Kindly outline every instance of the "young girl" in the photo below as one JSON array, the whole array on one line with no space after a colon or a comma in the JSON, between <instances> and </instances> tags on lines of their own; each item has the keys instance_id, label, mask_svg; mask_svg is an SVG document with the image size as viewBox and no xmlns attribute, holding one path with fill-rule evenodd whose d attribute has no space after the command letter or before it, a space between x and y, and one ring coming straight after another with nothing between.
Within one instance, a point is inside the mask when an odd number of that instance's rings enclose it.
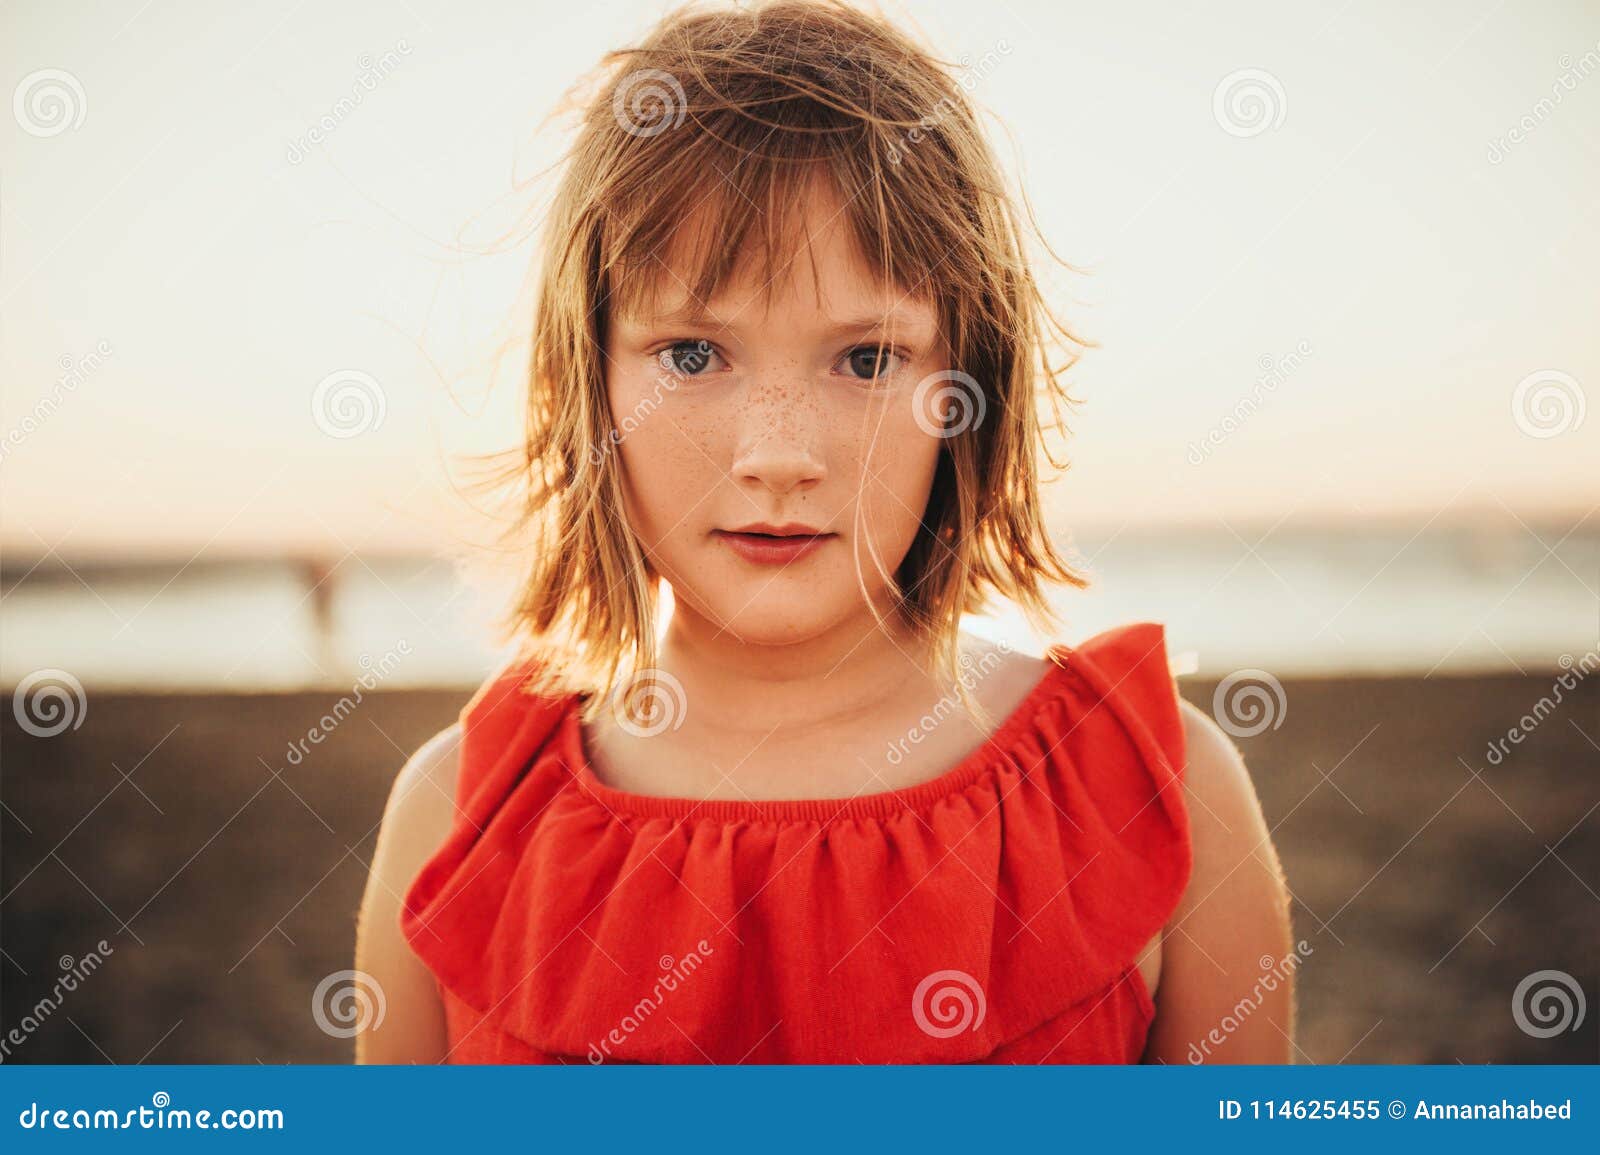
<instances>
[{"instance_id":1,"label":"young girl","mask_svg":"<svg viewBox=\"0 0 1600 1155\"><path fill-rule=\"evenodd\" d=\"M547 226L520 476L528 569L515 615L528 647L401 769L384 816L358 930L357 967L383 990L385 1010L357 1040L361 1061L755 1063L1287 1061L1292 1037L1287 892L1245 768L1219 729L1177 696L1160 624L1136 622L1033 657L960 630L961 617L1005 597L1048 628L1047 588L1087 583L1061 560L1043 529L1039 498L1040 400L1069 401L1047 354L1055 325L1024 260L1017 216L958 79L890 24L836 3L784 0L756 8L673 14L637 48L618 53L586 112Z\"/></svg>"}]
</instances>

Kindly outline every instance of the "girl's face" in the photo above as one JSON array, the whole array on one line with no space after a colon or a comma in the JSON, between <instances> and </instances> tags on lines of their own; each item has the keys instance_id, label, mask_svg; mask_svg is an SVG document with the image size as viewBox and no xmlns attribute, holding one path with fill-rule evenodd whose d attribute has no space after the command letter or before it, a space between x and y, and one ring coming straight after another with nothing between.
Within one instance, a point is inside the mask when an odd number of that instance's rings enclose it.
<instances>
[{"instance_id":1,"label":"girl's face","mask_svg":"<svg viewBox=\"0 0 1600 1155\"><path fill-rule=\"evenodd\" d=\"M856 255L842 215L820 195L808 216L809 241L774 281L770 310L759 279L740 275L704 307L685 293L664 292L655 316L614 316L606 338L607 388L617 440L602 450L620 453L630 525L657 570L672 584L680 613L688 610L752 645L804 642L866 609L863 585L883 614L889 602L884 588L912 544L927 504L940 452L939 425L932 414L918 413L928 378L946 367L936 316L929 304L879 285ZM822 536L801 552L734 533L755 525Z\"/></svg>"}]
</instances>

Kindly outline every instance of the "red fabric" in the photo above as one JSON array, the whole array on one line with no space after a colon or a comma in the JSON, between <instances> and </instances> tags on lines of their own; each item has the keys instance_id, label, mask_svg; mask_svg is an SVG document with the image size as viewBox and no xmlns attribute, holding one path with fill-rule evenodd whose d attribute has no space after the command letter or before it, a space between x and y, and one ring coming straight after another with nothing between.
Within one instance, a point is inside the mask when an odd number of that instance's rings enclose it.
<instances>
[{"instance_id":1,"label":"red fabric","mask_svg":"<svg viewBox=\"0 0 1600 1155\"><path fill-rule=\"evenodd\" d=\"M703 801L635 795L602 785L585 759L576 696L542 699L523 692L526 668L492 678L467 705L453 831L410 885L400 923L408 942L436 976L447 1011L451 1062L1137 1062L1155 1009L1134 959L1170 918L1191 874L1189 822L1182 798L1184 736L1161 624L1136 622L1048 651L1053 667L984 745L942 776L907 790L823 801Z\"/></svg>"}]
</instances>

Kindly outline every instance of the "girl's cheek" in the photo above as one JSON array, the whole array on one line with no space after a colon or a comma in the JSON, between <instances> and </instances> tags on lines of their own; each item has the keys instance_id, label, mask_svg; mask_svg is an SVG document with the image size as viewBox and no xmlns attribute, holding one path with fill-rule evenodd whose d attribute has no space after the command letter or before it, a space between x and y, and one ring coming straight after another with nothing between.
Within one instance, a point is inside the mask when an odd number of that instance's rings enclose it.
<instances>
[{"instance_id":1,"label":"girl's cheek","mask_svg":"<svg viewBox=\"0 0 1600 1155\"><path fill-rule=\"evenodd\" d=\"M636 531L653 544L656 512L662 501L659 491L662 479L672 477L673 444L680 439L670 428L670 418L650 396L649 382L627 377L613 377L608 389L614 453L622 470L624 486L629 498L629 517Z\"/></svg>"},{"instance_id":2,"label":"girl's cheek","mask_svg":"<svg viewBox=\"0 0 1600 1155\"><path fill-rule=\"evenodd\" d=\"M914 421L891 408L873 434L858 440L850 448L852 483L858 487L863 529L871 536L879 556L892 557L909 548L925 511L937 466L940 442L920 430Z\"/></svg>"},{"instance_id":3,"label":"girl's cheek","mask_svg":"<svg viewBox=\"0 0 1600 1155\"><path fill-rule=\"evenodd\" d=\"M696 422L667 411L660 411L651 415L625 444L625 460L630 472L640 483L641 499L657 510L677 507L673 521L702 497L711 483L708 478L710 447L705 443L706 431Z\"/></svg>"}]
</instances>

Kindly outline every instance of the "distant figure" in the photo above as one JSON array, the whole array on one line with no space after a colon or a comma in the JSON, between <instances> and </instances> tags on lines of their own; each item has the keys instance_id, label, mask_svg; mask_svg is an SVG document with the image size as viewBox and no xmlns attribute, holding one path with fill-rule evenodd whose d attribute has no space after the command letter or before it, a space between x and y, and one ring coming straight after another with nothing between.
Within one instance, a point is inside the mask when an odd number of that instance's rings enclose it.
<instances>
[{"instance_id":1,"label":"distant figure","mask_svg":"<svg viewBox=\"0 0 1600 1155\"><path fill-rule=\"evenodd\" d=\"M339 672L333 608L337 567L329 564L325 559L309 559L302 564L304 579L308 588L307 598L310 608L314 647L311 659L317 669L320 681L332 681Z\"/></svg>"}]
</instances>

